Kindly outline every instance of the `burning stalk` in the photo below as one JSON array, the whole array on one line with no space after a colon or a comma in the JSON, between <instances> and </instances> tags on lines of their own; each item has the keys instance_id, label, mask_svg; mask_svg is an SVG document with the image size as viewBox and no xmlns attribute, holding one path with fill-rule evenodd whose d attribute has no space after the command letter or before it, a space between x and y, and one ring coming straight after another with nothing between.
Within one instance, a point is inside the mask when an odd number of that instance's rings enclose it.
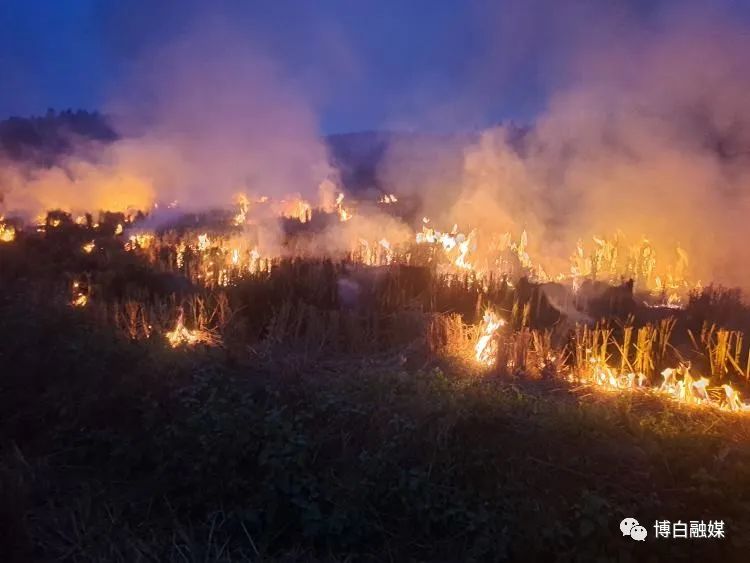
<instances>
[{"instance_id":1,"label":"burning stalk","mask_svg":"<svg viewBox=\"0 0 750 563\"><path fill-rule=\"evenodd\" d=\"M344 193L339 193L336 200L336 206L337 212L339 216L340 221L343 222L350 220L352 217L352 213L343 206Z\"/></svg>"},{"instance_id":2,"label":"burning stalk","mask_svg":"<svg viewBox=\"0 0 750 563\"><path fill-rule=\"evenodd\" d=\"M176 348L182 345L191 346L201 343L208 345L213 345L217 344L217 338L208 331L196 329L188 329L184 323L184 311L180 308L177 321L174 329L165 333L166 338L172 348Z\"/></svg>"},{"instance_id":3,"label":"burning stalk","mask_svg":"<svg viewBox=\"0 0 750 563\"><path fill-rule=\"evenodd\" d=\"M487 309L484 314L482 322L480 326L480 335L475 347L475 358L477 362L488 367L494 365L496 361L498 352L498 344L495 335L498 329L505 325L505 321L498 316L493 310Z\"/></svg>"},{"instance_id":4,"label":"burning stalk","mask_svg":"<svg viewBox=\"0 0 750 563\"><path fill-rule=\"evenodd\" d=\"M11 225L5 223L2 216L0 216L0 242L10 242L14 241L16 236L16 232L15 228Z\"/></svg>"}]
</instances>

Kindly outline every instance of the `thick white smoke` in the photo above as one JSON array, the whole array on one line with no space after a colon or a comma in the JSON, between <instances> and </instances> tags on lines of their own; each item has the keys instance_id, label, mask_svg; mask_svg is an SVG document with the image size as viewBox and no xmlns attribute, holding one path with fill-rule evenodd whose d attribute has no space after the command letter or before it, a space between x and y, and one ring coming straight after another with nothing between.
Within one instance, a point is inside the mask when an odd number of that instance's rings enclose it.
<instances>
[{"instance_id":1,"label":"thick white smoke","mask_svg":"<svg viewBox=\"0 0 750 563\"><path fill-rule=\"evenodd\" d=\"M280 198L297 194L315 204L321 182L336 175L329 165L327 151L319 133L316 115L293 80L283 75L273 62L227 24L214 22L193 26L187 33L144 55L120 82L107 107L123 139L106 146L86 144L51 168L5 164L3 190L5 212L32 217L54 208L75 212L106 210L149 209L154 202L178 202L182 209L191 210L229 206L237 193Z\"/></svg>"},{"instance_id":2,"label":"thick white smoke","mask_svg":"<svg viewBox=\"0 0 750 563\"><path fill-rule=\"evenodd\" d=\"M750 211L750 108L746 97L750 87L750 37L742 27L702 12L649 29L620 28L616 43L582 45L567 64L567 79L550 98L547 108L521 136L515 128L501 126L484 131L434 164L423 148L394 145L380 174L384 182L422 197L425 212L449 227L456 221L464 231L476 227L489 232L528 232L532 256L553 272L565 267L580 238L590 246L593 236L609 236L619 231L634 244L647 237L662 261L675 263L677 246L688 252L690 279L744 286L750 285L750 248L745 244L750 228L744 218ZM413 162L419 162L419 182L404 181L414 176Z\"/></svg>"}]
</instances>

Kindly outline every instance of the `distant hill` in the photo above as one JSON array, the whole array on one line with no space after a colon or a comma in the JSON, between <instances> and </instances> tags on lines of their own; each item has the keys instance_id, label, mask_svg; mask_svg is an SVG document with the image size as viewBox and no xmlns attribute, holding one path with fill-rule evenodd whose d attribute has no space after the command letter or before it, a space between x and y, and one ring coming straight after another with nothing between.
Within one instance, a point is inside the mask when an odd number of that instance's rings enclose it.
<instances>
[{"instance_id":1,"label":"distant hill","mask_svg":"<svg viewBox=\"0 0 750 563\"><path fill-rule=\"evenodd\" d=\"M323 138L329 148L331 163L339 170L344 188L353 192L371 189L383 191L382 178L378 175L390 149L394 147L404 150L417 168L455 148L475 138L475 134L444 135L406 132L378 131L366 131L331 135ZM83 141L113 142L119 136L105 116L97 112L77 111L68 110L59 112L50 109L45 116L33 117L12 117L0 122L0 158L33 163L39 166L51 166L62 157L71 153L78 142ZM524 130L518 129L517 141L523 137Z\"/></svg>"},{"instance_id":2,"label":"distant hill","mask_svg":"<svg viewBox=\"0 0 750 563\"><path fill-rule=\"evenodd\" d=\"M4 157L17 161L29 161L42 166L53 164L60 156L72 152L75 141L80 139L110 142L117 138L116 133L101 114L94 112L68 110L60 112L49 110L46 115L38 117L12 117L0 122L0 151Z\"/></svg>"}]
</instances>

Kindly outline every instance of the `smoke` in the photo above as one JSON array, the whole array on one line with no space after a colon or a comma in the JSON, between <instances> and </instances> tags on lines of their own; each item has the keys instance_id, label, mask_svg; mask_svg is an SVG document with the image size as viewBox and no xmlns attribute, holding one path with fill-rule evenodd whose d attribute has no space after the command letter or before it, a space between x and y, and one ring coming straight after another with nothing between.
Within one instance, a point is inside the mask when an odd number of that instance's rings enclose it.
<instances>
[{"instance_id":1,"label":"smoke","mask_svg":"<svg viewBox=\"0 0 750 563\"><path fill-rule=\"evenodd\" d=\"M127 116L128 100L134 97L147 100L142 116L137 114L146 124L126 122L122 129L146 128L144 140L173 149L179 160L171 164L160 189L171 198L197 208L227 204L237 192L278 197L299 192L304 199L315 201L319 184L331 173L325 146L319 136L315 112L307 104L294 82L282 74L269 58L240 38L224 25L213 23L208 31L204 29L173 42L152 58L138 66L132 80L124 84L125 91L113 105L115 114ZM156 167L165 167L161 160Z\"/></svg>"},{"instance_id":2,"label":"smoke","mask_svg":"<svg viewBox=\"0 0 750 563\"><path fill-rule=\"evenodd\" d=\"M678 247L688 252L690 279L748 286L750 250L745 243L750 227L743 219L750 210L750 108L745 97L750 88L750 37L743 26L717 14L700 11L660 18L651 25L628 26L618 22L616 40L605 45L593 41L576 47L563 67L565 76L550 97L546 108L524 133L511 126L492 127L457 147L445 146L451 156L430 167L424 151L394 144L380 176L388 184L409 189L414 172L407 163L417 161L425 164L418 169L422 186L411 191L423 198L425 213L466 230L476 227L493 233L528 231L531 255L549 271L563 271L580 238L591 249L593 236L610 236L617 233L633 244L647 237L662 263L676 263Z\"/></svg>"},{"instance_id":3,"label":"smoke","mask_svg":"<svg viewBox=\"0 0 750 563\"><path fill-rule=\"evenodd\" d=\"M55 208L73 212L107 210L148 209L156 202L178 202L181 209L192 210L229 206L238 193L279 198L295 195L315 203L322 180L337 181L335 171L329 166L327 150L319 135L316 115L295 83L278 68L263 51L225 22L213 20L199 23L159 47L144 53L121 79L106 106L122 139L107 146L80 143L72 153L50 168L36 168L26 165L4 166L3 198L6 211L31 217Z\"/></svg>"},{"instance_id":4,"label":"smoke","mask_svg":"<svg viewBox=\"0 0 750 563\"><path fill-rule=\"evenodd\" d=\"M579 239L590 247L593 237L620 234L632 244L648 238L660 261L675 263L678 247L687 252L690 279L746 286L750 275L750 252L744 243L750 231L746 217L750 209L750 107L745 100L750 87L750 37L741 10L727 12L728 0L711 9L694 2L563 2L510 0L472 4L477 19L476 42L461 55L475 54L463 67L453 88L431 88L429 97L405 91L400 100L416 100L417 106L399 104L390 122L421 123L423 118L454 126L456 117L474 123L511 96L526 110L543 90L546 104L527 127L499 126L478 132L441 137L405 136L392 142L378 176L387 193L418 196L432 225L448 231L455 223L464 231L528 233L529 254L549 272L565 271ZM153 31L113 90L107 106L123 139L107 146L84 144L53 168L2 167L0 211L35 215L54 207L74 211L148 209L155 201L177 201L185 210L228 206L236 193L280 199L299 197L330 210L340 183L319 134L319 108L310 103L337 86L311 87L309 67L302 82L278 65L271 52L227 22L206 17L191 4L192 17L180 17L163 39ZM338 33L331 42L349 70L340 76L362 76L368 66L359 67ZM326 246L355 241L358 221L349 222L328 234ZM402 239L402 228L377 217L358 226L375 235L390 229Z\"/></svg>"},{"instance_id":5,"label":"smoke","mask_svg":"<svg viewBox=\"0 0 750 563\"><path fill-rule=\"evenodd\" d=\"M171 157L168 147L153 146L147 147L139 141L123 140L110 145L78 139L74 153L62 156L54 166L41 166L34 162L20 162L4 161L0 167L0 215L6 213L29 220L43 217L48 210L62 210L81 215L85 212L147 210L157 198L155 179L152 172L143 166L145 153L152 160Z\"/></svg>"},{"instance_id":6,"label":"smoke","mask_svg":"<svg viewBox=\"0 0 750 563\"><path fill-rule=\"evenodd\" d=\"M699 279L746 285L748 250L742 240L749 232L739 219L747 213L750 184L750 107L743 99L750 86L750 37L740 28L722 19L685 19L669 29L646 36L642 32L619 49L583 55L576 62L576 82L553 97L549 109L536 124L526 159L532 172L553 196L549 200L554 216L563 217L560 227L549 230L554 238L571 244L575 238L621 230L631 240L648 237L660 255L673 258L676 245L685 249L691 257L691 274Z\"/></svg>"}]
</instances>

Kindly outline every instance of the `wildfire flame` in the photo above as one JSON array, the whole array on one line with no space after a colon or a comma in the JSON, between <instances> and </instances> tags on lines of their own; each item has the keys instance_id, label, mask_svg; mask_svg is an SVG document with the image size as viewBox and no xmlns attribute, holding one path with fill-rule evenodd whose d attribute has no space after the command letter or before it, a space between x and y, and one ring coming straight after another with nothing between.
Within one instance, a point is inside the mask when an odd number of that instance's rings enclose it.
<instances>
[{"instance_id":1,"label":"wildfire flame","mask_svg":"<svg viewBox=\"0 0 750 563\"><path fill-rule=\"evenodd\" d=\"M662 381L659 386L650 388L646 385L646 376L641 373L623 373L608 364L604 358L594 354L589 361L589 367L580 375L580 382L590 383L604 390L613 391L623 391L637 389L651 391L669 398L681 404L697 406L709 406L735 412L745 412L750 411L750 404L743 403L740 398L740 393L729 384L724 384L719 387L711 388L709 379L703 376L696 379L692 376L690 364L681 364L677 367L668 367L661 371ZM714 392L720 389L723 395L721 399L716 399Z\"/></svg>"},{"instance_id":2,"label":"wildfire flame","mask_svg":"<svg viewBox=\"0 0 750 563\"><path fill-rule=\"evenodd\" d=\"M283 200L280 201L282 208L281 215L287 218L298 220L301 223L308 223L312 218L312 206L307 202L299 198L291 201Z\"/></svg>"},{"instance_id":3,"label":"wildfire flame","mask_svg":"<svg viewBox=\"0 0 750 563\"><path fill-rule=\"evenodd\" d=\"M343 206L343 201L345 197L344 193L339 193L336 200L336 206L337 212L339 216L340 221L344 222L350 220L352 217L352 213Z\"/></svg>"},{"instance_id":4,"label":"wildfire flame","mask_svg":"<svg viewBox=\"0 0 750 563\"><path fill-rule=\"evenodd\" d=\"M184 314L181 309L174 329L165 333L165 337L172 348L176 348L183 345L192 346L200 343L209 344L215 344L215 337L210 333L206 331L195 329L188 329L184 324Z\"/></svg>"},{"instance_id":5,"label":"wildfire flame","mask_svg":"<svg viewBox=\"0 0 750 563\"><path fill-rule=\"evenodd\" d=\"M250 203L247 197L243 194L238 194L236 197L236 202L238 210L233 219L233 224L236 226L244 225L246 223L248 210L249 212Z\"/></svg>"},{"instance_id":6,"label":"wildfire flame","mask_svg":"<svg viewBox=\"0 0 750 563\"><path fill-rule=\"evenodd\" d=\"M87 293L83 290L82 284L78 281L74 281L72 284L72 298L70 303L72 306L81 308L86 306L88 303L88 297Z\"/></svg>"},{"instance_id":7,"label":"wildfire flame","mask_svg":"<svg viewBox=\"0 0 750 563\"><path fill-rule=\"evenodd\" d=\"M497 357L497 342L494 337L498 329L505 325L505 321L497 315L494 311L487 309L484 314L482 322L479 327L480 335L475 346L475 358L477 362L488 367L494 365Z\"/></svg>"},{"instance_id":8,"label":"wildfire flame","mask_svg":"<svg viewBox=\"0 0 750 563\"><path fill-rule=\"evenodd\" d=\"M11 242L15 240L16 235L16 231L14 227L5 223L0 215L0 242Z\"/></svg>"}]
</instances>

